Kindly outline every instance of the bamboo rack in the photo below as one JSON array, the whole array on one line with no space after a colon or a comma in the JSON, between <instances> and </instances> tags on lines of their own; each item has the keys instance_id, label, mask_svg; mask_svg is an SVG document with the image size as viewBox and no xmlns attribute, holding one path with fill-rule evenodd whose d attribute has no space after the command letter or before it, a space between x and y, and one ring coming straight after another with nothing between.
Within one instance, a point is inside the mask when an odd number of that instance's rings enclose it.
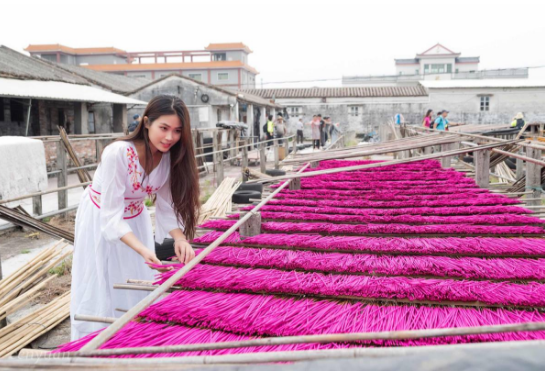
<instances>
[{"instance_id":1,"label":"bamboo rack","mask_svg":"<svg viewBox=\"0 0 545 371\"><path fill-rule=\"evenodd\" d=\"M157 287L154 291L127 312L83 347L81 351L89 351L94 350L99 347L130 321L139 313L148 307L163 294L173 285L205 258L209 254L251 217L264 205L285 187L289 185L289 180L278 188L251 211L249 212L192 260L161 285ZM298 171L302 172L310 165L308 163Z\"/></svg>"},{"instance_id":2,"label":"bamboo rack","mask_svg":"<svg viewBox=\"0 0 545 371\"><path fill-rule=\"evenodd\" d=\"M294 344L350 342L386 340L400 340L417 339L450 336L461 336L513 332L545 330L545 322L530 322L526 323L469 327L432 329L376 332L350 333L277 337L264 338L251 340L211 343L192 344L168 346L138 347L96 350L89 352L76 352L56 353L55 357L94 357L115 356L131 354L152 354L173 353L237 348Z\"/></svg>"}]
</instances>

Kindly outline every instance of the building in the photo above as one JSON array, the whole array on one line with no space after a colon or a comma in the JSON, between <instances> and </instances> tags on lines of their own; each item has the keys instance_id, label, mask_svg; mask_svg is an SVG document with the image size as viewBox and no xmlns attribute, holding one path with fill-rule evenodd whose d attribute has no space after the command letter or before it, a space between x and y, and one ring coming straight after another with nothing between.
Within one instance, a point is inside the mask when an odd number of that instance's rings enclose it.
<instances>
[{"instance_id":1,"label":"building","mask_svg":"<svg viewBox=\"0 0 545 371\"><path fill-rule=\"evenodd\" d=\"M352 131L359 135L376 132L381 125L393 120L395 114L402 113L407 124L420 125L427 110L431 109L435 111L449 110L449 121L467 124L509 124L517 112L522 112L528 122L545 122L545 113L542 106L545 101L545 81L506 79L470 80L421 81L416 86L396 86L392 87L382 86L360 87L318 88L260 89L242 90L265 99L272 99L283 106L289 117L289 128L293 132L295 123L300 117L305 122L309 122L314 114L320 113L324 116L331 116L334 122L339 122L342 132ZM310 129L305 127L305 136L310 137Z\"/></svg>"},{"instance_id":2,"label":"building","mask_svg":"<svg viewBox=\"0 0 545 371\"><path fill-rule=\"evenodd\" d=\"M545 99L545 81L536 81L528 79L517 80L513 79L492 79L490 80L461 80L423 81L419 83L427 90L429 98L429 107L437 111L444 109L449 110L449 121L470 124L509 124L517 112L522 112L527 122L545 122L545 114L543 103Z\"/></svg>"},{"instance_id":3,"label":"building","mask_svg":"<svg viewBox=\"0 0 545 371\"><path fill-rule=\"evenodd\" d=\"M145 105L145 102L124 96L105 89L76 74L47 61L29 57L0 45L0 135L17 135L38 136L58 134L57 126L63 126L69 134L81 134L111 132L122 132L127 125L127 105ZM131 79L119 75L129 83Z\"/></svg>"},{"instance_id":4,"label":"building","mask_svg":"<svg viewBox=\"0 0 545 371\"><path fill-rule=\"evenodd\" d=\"M254 88L258 71L249 65L248 57L252 52L249 47L240 42L238 43L216 43L210 44L202 50L163 51L145 52L129 52L111 47L87 48L72 48L58 44L30 45L25 49L34 57L45 59L54 62L80 66L97 71L133 77L155 80L175 73L213 85L236 89L249 88Z\"/></svg>"},{"instance_id":5,"label":"building","mask_svg":"<svg viewBox=\"0 0 545 371\"><path fill-rule=\"evenodd\" d=\"M342 81L343 85L385 85L393 86L398 85L416 85L419 81L442 80L466 80L483 79L528 78L528 68L519 68L495 70L479 70L480 57L462 57L461 53L455 52L440 44L437 44L421 53L416 54L415 58L405 59L395 59L396 75L370 76L343 76Z\"/></svg>"},{"instance_id":6,"label":"building","mask_svg":"<svg viewBox=\"0 0 545 371\"><path fill-rule=\"evenodd\" d=\"M305 123L310 121L313 115L318 114L331 117L334 123L339 122L341 132L354 132L361 135L367 133L378 132L379 126L393 119L395 114L402 113L408 122L419 122L430 103L426 89L420 85L416 86L394 87L347 87L325 88L291 88L269 89L254 89L242 90L242 94L251 94L266 99L273 99L277 103L282 105L289 117L288 122L288 128L291 133L295 133L295 124L301 117ZM310 127L305 127L304 134L308 139L311 135Z\"/></svg>"},{"instance_id":7,"label":"building","mask_svg":"<svg viewBox=\"0 0 545 371\"><path fill-rule=\"evenodd\" d=\"M170 74L140 87L128 94L132 99L148 101L154 96L161 94L166 94L178 96L185 102L190 114L192 128L214 128L219 121L237 121L247 123L249 127L249 135L260 136L262 127L265 123L265 119L268 114L273 114L283 109L282 105L255 95L243 92L237 92L217 86L207 84L201 81L195 80L179 74ZM129 115L143 112L143 107L136 106L129 110Z\"/></svg>"}]
</instances>

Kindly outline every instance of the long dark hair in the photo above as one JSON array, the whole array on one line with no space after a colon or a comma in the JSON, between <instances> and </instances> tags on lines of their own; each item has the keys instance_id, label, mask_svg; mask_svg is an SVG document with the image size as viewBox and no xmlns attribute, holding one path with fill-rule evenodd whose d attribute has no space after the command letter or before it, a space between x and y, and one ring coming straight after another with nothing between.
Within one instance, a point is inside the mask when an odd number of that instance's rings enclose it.
<instances>
[{"instance_id":1,"label":"long dark hair","mask_svg":"<svg viewBox=\"0 0 545 371\"><path fill-rule=\"evenodd\" d=\"M199 200L199 179L192 138L189 113L186 106L182 100L174 96L166 95L161 95L153 98L148 104L142 116L141 121L135 130L127 136L122 137L116 140L133 141L142 141L145 146L146 155L145 172L142 182L151 172L153 168L153 157L151 151L148 130L145 125L146 118L150 125L161 116L174 114L178 116L182 125L182 131L180 140L170 148L170 185L174 210L180 224L183 224L185 228L184 233L188 240L194 238L200 205Z\"/></svg>"},{"instance_id":2,"label":"long dark hair","mask_svg":"<svg viewBox=\"0 0 545 371\"><path fill-rule=\"evenodd\" d=\"M425 118L428 117L430 117L430 113L434 111L432 109L428 109L427 114L426 112Z\"/></svg>"}]
</instances>

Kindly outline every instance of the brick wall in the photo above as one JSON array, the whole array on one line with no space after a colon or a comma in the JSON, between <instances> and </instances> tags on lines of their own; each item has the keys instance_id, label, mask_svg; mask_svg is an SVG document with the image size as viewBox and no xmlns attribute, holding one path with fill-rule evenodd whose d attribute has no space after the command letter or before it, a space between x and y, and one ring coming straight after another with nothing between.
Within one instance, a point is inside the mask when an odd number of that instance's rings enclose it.
<instances>
[{"instance_id":1,"label":"brick wall","mask_svg":"<svg viewBox=\"0 0 545 371\"><path fill-rule=\"evenodd\" d=\"M96 163L96 140L81 140L79 141L71 141L72 145L82 165ZM52 142L44 141L44 145L45 149L47 170L48 172L57 169L57 145L64 145L60 142ZM70 159L67 167L74 167Z\"/></svg>"}]
</instances>

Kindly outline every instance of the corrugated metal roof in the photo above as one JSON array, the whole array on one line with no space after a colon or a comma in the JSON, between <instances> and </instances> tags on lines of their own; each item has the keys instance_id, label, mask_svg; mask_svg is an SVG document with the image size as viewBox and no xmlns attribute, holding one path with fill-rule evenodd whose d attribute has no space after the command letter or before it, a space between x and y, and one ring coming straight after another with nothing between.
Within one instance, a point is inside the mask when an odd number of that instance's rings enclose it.
<instances>
[{"instance_id":1,"label":"corrugated metal roof","mask_svg":"<svg viewBox=\"0 0 545 371\"><path fill-rule=\"evenodd\" d=\"M297 98L337 98L376 97L403 97L428 96L426 91L422 86L392 87L386 86L382 87L349 87L319 88L287 88L265 89L246 89L241 92L247 93L268 99Z\"/></svg>"},{"instance_id":2,"label":"corrugated metal roof","mask_svg":"<svg viewBox=\"0 0 545 371\"><path fill-rule=\"evenodd\" d=\"M13 79L0 78L0 96L11 97L53 100L71 101L97 103L106 103L129 104L135 105L138 104L146 105L146 102L130 98L104 90L88 86L54 81L21 80Z\"/></svg>"}]
</instances>

